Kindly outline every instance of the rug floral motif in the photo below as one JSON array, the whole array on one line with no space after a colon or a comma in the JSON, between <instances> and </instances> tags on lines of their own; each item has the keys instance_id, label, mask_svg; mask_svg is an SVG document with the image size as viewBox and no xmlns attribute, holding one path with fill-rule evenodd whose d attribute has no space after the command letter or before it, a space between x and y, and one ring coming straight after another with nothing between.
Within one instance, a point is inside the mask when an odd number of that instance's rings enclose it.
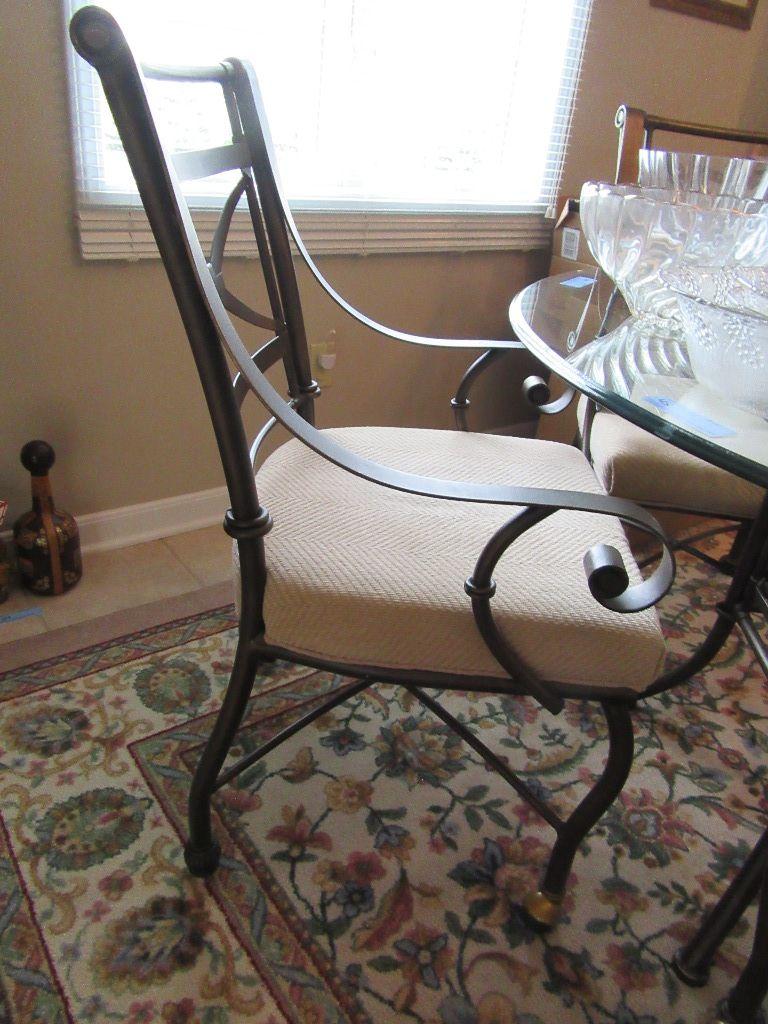
<instances>
[{"instance_id":1,"label":"rug floral motif","mask_svg":"<svg viewBox=\"0 0 768 1024\"><path fill-rule=\"evenodd\" d=\"M672 956L727 884L767 822L768 685L739 641L732 641L705 675L641 706L635 716L637 757L624 792L591 834L575 860L561 923L545 937L527 930L518 907L537 882L552 844L552 831L479 757L399 687L378 685L323 716L217 794L215 826L223 851L221 868L208 883L188 876L181 855L189 780L228 677L235 641L230 610L220 610L0 676L0 810L0 1021L54 1024L67 1021L126 1024L354 1024L410 1021L428 1024L696 1024L710 1020L743 965L750 946L751 915L723 945L705 989L681 986L669 967ZM575 806L604 759L607 732L600 711L574 700L555 718L527 699L451 694L440 699L563 812ZM346 680L340 677L278 662L260 677L234 756L245 754ZM724 580L683 555L677 585L660 610L673 656L680 656L704 633Z\"/></svg>"}]
</instances>

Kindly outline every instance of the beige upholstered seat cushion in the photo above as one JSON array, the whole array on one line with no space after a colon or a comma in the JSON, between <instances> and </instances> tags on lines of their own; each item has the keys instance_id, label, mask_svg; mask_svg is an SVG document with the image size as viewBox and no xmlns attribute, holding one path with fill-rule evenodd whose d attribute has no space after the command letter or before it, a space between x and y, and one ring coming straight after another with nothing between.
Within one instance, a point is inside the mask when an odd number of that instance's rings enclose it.
<instances>
[{"instance_id":1,"label":"beige upholstered seat cushion","mask_svg":"<svg viewBox=\"0 0 768 1024\"><path fill-rule=\"evenodd\" d=\"M349 664L503 678L505 674L486 647L476 627L464 585L486 540L513 514L513 507L488 506L410 495L364 481L328 463L293 439L270 457L256 476L260 500L273 515L274 527L265 539L268 574L265 601L266 640L297 654ZM519 539L498 566L493 610L508 640L543 679L641 691L657 674L664 658L664 643L654 610L624 616L604 609L590 596L582 566L583 553L596 542L614 543L634 570L623 529L612 517L560 511ZM527 439L444 431L391 428L343 428L327 432L357 454L405 471L463 481L573 489L599 493L601 489L582 453L569 446Z\"/></svg>"},{"instance_id":2,"label":"beige upholstered seat cushion","mask_svg":"<svg viewBox=\"0 0 768 1024\"><path fill-rule=\"evenodd\" d=\"M590 437L590 451L594 470L608 493L646 504L718 515L752 518L756 515L765 492L759 487L681 450L614 414L600 410L593 420ZM584 416L582 401L579 407L579 425L581 430Z\"/></svg>"}]
</instances>

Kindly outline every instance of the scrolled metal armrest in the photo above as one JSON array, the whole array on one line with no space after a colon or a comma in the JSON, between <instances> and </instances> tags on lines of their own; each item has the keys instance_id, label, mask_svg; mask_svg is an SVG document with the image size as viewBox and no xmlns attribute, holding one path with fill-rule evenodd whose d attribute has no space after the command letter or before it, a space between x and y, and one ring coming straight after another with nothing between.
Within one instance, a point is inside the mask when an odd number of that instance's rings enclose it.
<instances>
[{"instance_id":1,"label":"scrolled metal armrest","mask_svg":"<svg viewBox=\"0 0 768 1024\"><path fill-rule=\"evenodd\" d=\"M573 492L561 507L612 515L651 534L662 544L663 552L661 562L650 578L631 586L628 573L618 549L602 544L595 545L584 554L584 567L590 592L602 606L618 612L636 612L655 604L669 589L674 579L675 565L671 549L660 525L646 510L620 499ZM509 673L519 677L533 696L548 710L556 714L562 710L563 701L549 683L540 679L526 664L498 629L491 610L491 600L497 588L492 573L498 562L515 540L532 527L556 512L558 508L549 505L532 503L513 516L489 539L477 560L473 575L465 582L465 590L472 599L473 610L478 628L492 654Z\"/></svg>"},{"instance_id":2,"label":"scrolled metal armrest","mask_svg":"<svg viewBox=\"0 0 768 1024\"><path fill-rule=\"evenodd\" d=\"M642 606L647 607L666 593L674 576L674 564L665 535L660 525L648 511L633 502L603 494L555 489L491 485L435 478L401 471L360 456L310 424L292 408L254 366L249 353L231 324L210 276L205 283L207 300L217 309L219 322L223 328L222 340L254 394L278 422L316 453L348 472L386 487L423 496L485 504L523 506L523 510L496 533L503 545L498 557L517 536L532 524L525 516L538 515L537 521L562 509L614 516L659 540L670 559L664 558L654 574L645 583L664 577L664 585L657 596ZM641 610L622 607L616 610Z\"/></svg>"},{"instance_id":3,"label":"scrolled metal armrest","mask_svg":"<svg viewBox=\"0 0 768 1024\"><path fill-rule=\"evenodd\" d=\"M616 548L610 545L598 544L590 548L584 556L583 563L590 591L597 601L601 601L613 599L625 592L629 585L629 577L622 556Z\"/></svg>"},{"instance_id":4,"label":"scrolled metal armrest","mask_svg":"<svg viewBox=\"0 0 768 1024\"><path fill-rule=\"evenodd\" d=\"M593 597L603 606L610 610L621 613L639 612L657 603L670 590L675 574L675 562L673 553L662 527L650 513L631 502L606 496L570 492L570 501L566 499L560 507L613 516L653 537L662 546L662 558L651 576L632 586L622 557L616 548L603 544L594 545L585 553L583 562L587 584ZM492 573L499 560L516 539L533 526L559 509L548 504L533 503L509 519L489 540L478 558L472 578L473 585L486 588L492 584Z\"/></svg>"},{"instance_id":5,"label":"scrolled metal armrest","mask_svg":"<svg viewBox=\"0 0 768 1024\"><path fill-rule=\"evenodd\" d=\"M573 387L567 387L563 393L554 401L550 401L551 392L548 384L540 375L530 375L523 380L522 391L526 402L540 413L547 415L553 415L565 410L574 397L575 391Z\"/></svg>"},{"instance_id":6,"label":"scrolled metal armrest","mask_svg":"<svg viewBox=\"0 0 768 1024\"><path fill-rule=\"evenodd\" d=\"M620 553L612 546L600 544L591 547L584 557L584 568L590 592L599 603L610 610L622 613L636 612L656 604L667 592L674 578L674 559L670 548L662 540L662 560L652 576L633 586L629 586L629 576Z\"/></svg>"}]
</instances>

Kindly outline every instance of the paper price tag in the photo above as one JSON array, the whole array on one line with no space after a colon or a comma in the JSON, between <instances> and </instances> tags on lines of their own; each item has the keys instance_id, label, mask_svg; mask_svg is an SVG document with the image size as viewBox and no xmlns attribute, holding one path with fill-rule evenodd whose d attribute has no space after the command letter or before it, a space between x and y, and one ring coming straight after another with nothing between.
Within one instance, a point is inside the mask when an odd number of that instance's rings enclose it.
<instances>
[{"instance_id":1,"label":"paper price tag","mask_svg":"<svg viewBox=\"0 0 768 1024\"><path fill-rule=\"evenodd\" d=\"M582 288L594 284L594 278L583 275L578 275L562 282L561 283L563 287L574 288Z\"/></svg>"},{"instance_id":2,"label":"paper price tag","mask_svg":"<svg viewBox=\"0 0 768 1024\"><path fill-rule=\"evenodd\" d=\"M675 420L683 426L691 429L702 435L714 438L736 437L737 431L723 425L687 407L680 402L666 396L644 395L643 400L669 417Z\"/></svg>"}]
</instances>

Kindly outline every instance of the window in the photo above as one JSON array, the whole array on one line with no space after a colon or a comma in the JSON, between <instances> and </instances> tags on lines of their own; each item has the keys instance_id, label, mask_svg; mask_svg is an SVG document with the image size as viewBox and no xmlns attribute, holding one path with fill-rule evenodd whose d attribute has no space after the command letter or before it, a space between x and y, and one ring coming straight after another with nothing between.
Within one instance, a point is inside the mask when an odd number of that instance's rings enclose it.
<instances>
[{"instance_id":1,"label":"window","mask_svg":"<svg viewBox=\"0 0 768 1024\"><path fill-rule=\"evenodd\" d=\"M157 63L208 64L231 54L251 58L261 83L284 185L310 247L316 252L538 247L548 243L549 227L545 219L555 199L562 169L591 0L475 0L471 5L434 0L287 0L266 6L250 0L220 0L214 16L208 0L106 0L141 59ZM70 60L79 221L83 254L91 258L152 256L154 249L133 181L94 71L72 52ZM225 141L209 135L220 94L216 87L150 83L150 97L160 120L173 124L180 103L188 103L199 135L171 138L179 150ZM196 183L190 201L202 223L213 223L224 193L223 181ZM64 0L69 13L81 4Z\"/></svg>"}]
</instances>

